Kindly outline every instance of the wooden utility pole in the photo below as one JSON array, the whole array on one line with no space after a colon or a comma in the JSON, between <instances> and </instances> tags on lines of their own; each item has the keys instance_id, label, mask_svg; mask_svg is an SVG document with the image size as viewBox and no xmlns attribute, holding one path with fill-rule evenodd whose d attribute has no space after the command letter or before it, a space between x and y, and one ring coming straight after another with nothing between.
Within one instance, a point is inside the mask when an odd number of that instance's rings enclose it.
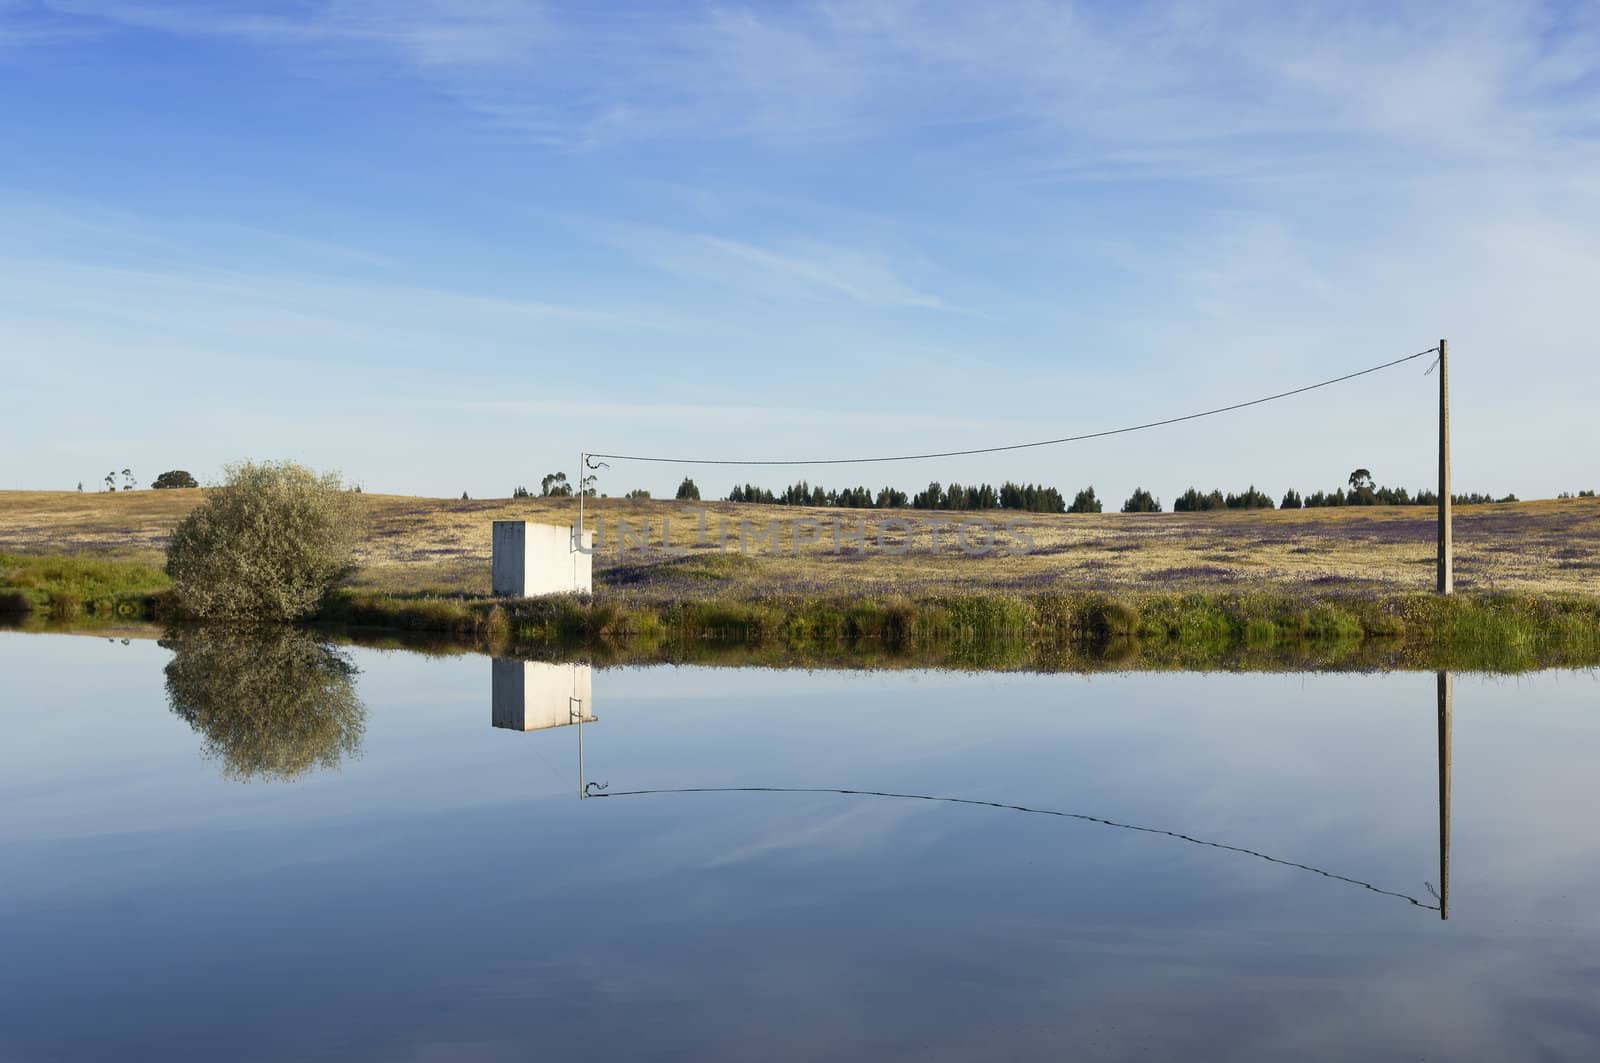
<instances>
[{"instance_id":1,"label":"wooden utility pole","mask_svg":"<svg viewBox=\"0 0 1600 1063\"><path fill-rule=\"evenodd\" d=\"M1439 387L1439 451L1437 592L1442 595L1453 594L1453 553L1448 363L1448 341L1441 338L1438 349Z\"/></svg>"},{"instance_id":2,"label":"wooden utility pole","mask_svg":"<svg viewBox=\"0 0 1600 1063\"><path fill-rule=\"evenodd\" d=\"M1437 674L1438 696L1438 716L1439 866L1440 883L1439 894L1441 919L1449 919L1449 871L1452 719L1453 713L1453 672L1442 671Z\"/></svg>"}]
</instances>

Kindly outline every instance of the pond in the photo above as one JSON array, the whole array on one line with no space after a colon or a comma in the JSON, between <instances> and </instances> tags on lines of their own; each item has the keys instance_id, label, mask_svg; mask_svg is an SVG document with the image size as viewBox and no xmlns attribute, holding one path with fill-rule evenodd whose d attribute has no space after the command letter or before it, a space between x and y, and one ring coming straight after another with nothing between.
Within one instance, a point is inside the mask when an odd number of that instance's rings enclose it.
<instances>
[{"instance_id":1,"label":"pond","mask_svg":"<svg viewBox=\"0 0 1600 1063\"><path fill-rule=\"evenodd\" d=\"M483 1060L560 1059L1594 1059L1600 1052L1600 838L1593 817L1600 686L1594 674L1038 674L596 666L327 646L304 632L197 633L152 640L0 632L0 1059Z\"/></svg>"}]
</instances>

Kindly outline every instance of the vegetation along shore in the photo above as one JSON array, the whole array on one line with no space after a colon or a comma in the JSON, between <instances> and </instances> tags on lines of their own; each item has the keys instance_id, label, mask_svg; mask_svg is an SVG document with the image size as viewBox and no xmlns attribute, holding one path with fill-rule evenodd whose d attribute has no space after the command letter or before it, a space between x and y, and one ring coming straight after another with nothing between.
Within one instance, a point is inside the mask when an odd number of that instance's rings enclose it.
<instances>
[{"instance_id":1,"label":"vegetation along shore","mask_svg":"<svg viewBox=\"0 0 1600 1063\"><path fill-rule=\"evenodd\" d=\"M1431 513L1413 506L1360 505L1294 510L1205 510L1170 513L1025 513L1030 550L971 555L947 533L936 550L930 533L883 525L896 515L873 509L850 514L865 542L837 546L827 532L795 538L780 529L749 554L724 548L701 528L750 526L760 541L773 524L810 520L827 530L837 507L590 498L585 501L587 524L646 528L643 548L599 550L593 595L505 602L489 596L490 525L495 519L571 522L577 499L559 496L465 501L344 493L339 497L359 524L347 564L302 614L309 622L438 634L467 644L537 653L541 647L625 646L649 658L684 657L694 644L713 643L819 658L834 644L884 654L950 658L977 665L1058 658L1062 647L1114 644L1126 660L1131 642L1149 663L1178 658L1197 666L1249 648L1344 647L1320 656L1416 666L1517 668L1549 663L1600 664L1600 504L1591 498L1462 506L1456 519L1458 596L1442 600L1428 592L1434 555ZM106 493L0 492L0 613L36 624L178 619L184 613L167 568L174 533L207 497L199 488ZM901 537L903 553L870 548L880 534Z\"/></svg>"}]
</instances>

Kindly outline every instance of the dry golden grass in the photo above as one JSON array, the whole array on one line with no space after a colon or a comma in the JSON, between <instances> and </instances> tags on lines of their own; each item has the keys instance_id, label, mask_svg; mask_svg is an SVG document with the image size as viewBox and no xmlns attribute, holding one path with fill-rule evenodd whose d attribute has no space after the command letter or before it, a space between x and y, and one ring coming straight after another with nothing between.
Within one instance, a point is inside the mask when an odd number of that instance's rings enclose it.
<instances>
[{"instance_id":1,"label":"dry golden grass","mask_svg":"<svg viewBox=\"0 0 1600 1063\"><path fill-rule=\"evenodd\" d=\"M1145 515L1062 515L859 510L637 500L597 499L586 502L590 530L603 518L608 542L596 558L597 584L646 597L722 592L757 595L822 592L920 593L1067 589L1213 590L1264 584L1286 589L1399 591L1429 589L1433 578L1434 511L1421 506ZM369 521L357 586L387 592L488 593L491 521L508 518L569 524L577 512L575 499L460 500L364 495ZM1457 578L1461 589L1593 594L1600 589L1600 502L1584 499L1463 507L1456 510ZM0 492L0 553L82 553L159 563L170 530L204 494L199 489L114 493ZM881 522L892 518L957 522L981 518L1001 527L1008 520L1024 521L1037 548L1021 555L969 557L957 547L953 530L944 531L936 554L927 530L915 534L910 552L896 557L874 547ZM737 549L741 520L759 534L773 519L781 523L778 549L763 545L746 558L718 556L719 525L725 520L730 549ZM617 520L649 524L649 549L620 554L616 546ZM791 553L792 529L804 519L816 522L820 541ZM661 547L663 521L671 519L671 544L688 552L676 561ZM851 546L847 533L863 523L869 549ZM696 542L701 509L706 512L709 542ZM834 553L833 523L842 522L842 551Z\"/></svg>"}]
</instances>

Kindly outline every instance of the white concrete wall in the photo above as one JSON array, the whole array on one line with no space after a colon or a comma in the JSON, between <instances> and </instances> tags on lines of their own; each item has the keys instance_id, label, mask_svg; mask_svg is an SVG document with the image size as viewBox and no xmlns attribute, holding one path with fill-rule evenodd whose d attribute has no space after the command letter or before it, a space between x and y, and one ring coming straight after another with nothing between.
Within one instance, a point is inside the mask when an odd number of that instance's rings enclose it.
<instances>
[{"instance_id":1,"label":"white concrete wall","mask_svg":"<svg viewBox=\"0 0 1600 1063\"><path fill-rule=\"evenodd\" d=\"M492 536L492 591L496 596L529 597L548 594L592 591L592 554L574 549L572 529L567 526L514 521L494 521ZM585 531L584 549L593 549L593 533Z\"/></svg>"},{"instance_id":2,"label":"white concrete wall","mask_svg":"<svg viewBox=\"0 0 1600 1063\"><path fill-rule=\"evenodd\" d=\"M597 719L592 710L592 667L585 664L556 664L495 657L492 661L492 723L494 727L528 731L569 725L578 721L575 713L582 711L584 722L593 722ZM577 698L581 704L573 704L571 698Z\"/></svg>"}]
</instances>

